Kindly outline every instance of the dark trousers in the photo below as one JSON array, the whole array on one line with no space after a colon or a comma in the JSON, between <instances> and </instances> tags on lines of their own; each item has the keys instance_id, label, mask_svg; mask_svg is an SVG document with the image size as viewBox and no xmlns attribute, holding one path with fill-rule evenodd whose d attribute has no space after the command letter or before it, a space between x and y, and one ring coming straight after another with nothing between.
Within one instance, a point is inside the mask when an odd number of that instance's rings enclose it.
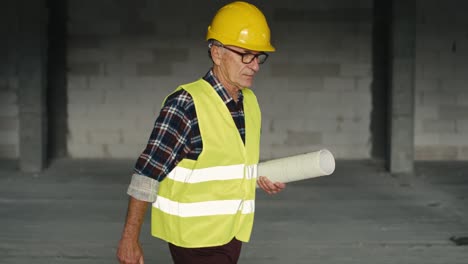
<instances>
[{"instance_id":1,"label":"dark trousers","mask_svg":"<svg viewBox=\"0 0 468 264\"><path fill-rule=\"evenodd\" d=\"M226 244L221 246L198 248L187 248L179 247L169 243L169 247L172 258L175 264L236 264L239 258L242 244L243 243L235 238Z\"/></svg>"}]
</instances>

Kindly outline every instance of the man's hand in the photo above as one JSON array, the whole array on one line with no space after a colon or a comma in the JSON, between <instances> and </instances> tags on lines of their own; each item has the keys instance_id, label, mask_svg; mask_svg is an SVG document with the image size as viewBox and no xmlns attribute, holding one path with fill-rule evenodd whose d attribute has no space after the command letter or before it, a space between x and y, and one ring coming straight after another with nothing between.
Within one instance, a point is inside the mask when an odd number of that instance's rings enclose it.
<instances>
[{"instance_id":1,"label":"man's hand","mask_svg":"<svg viewBox=\"0 0 468 264\"><path fill-rule=\"evenodd\" d=\"M130 196L129 201L127 214L125 226L123 231L121 240L119 242L117 253L117 258L121 264L144 264L143 253L142 248L139 242L139 236L145 213L147 209L148 202L142 201L134 198Z\"/></svg>"},{"instance_id":2,"label":"man's hand","mask_svg":"<svg viewBox=\"0 0 468 264\"><path fill-rule=\"evenodd\" d=\"M260 176L257 181L258 186L263 189L266 193L271 194L275 194L283 190L286 186L286 184L285 183L277 182L274 183L264 176Z\"/></svg>"},{"instance_id":3,"label":"man's hand","mask_svg":"<svg viewBox=\"0 0 468 264\"><path fill-rule=\"evenodd\" d=\"M122 238L119 243L117 254L117 258L121 264L144 264L143 252L140 244L137 242L127 238Z\"/></svg>"}]
</instances>

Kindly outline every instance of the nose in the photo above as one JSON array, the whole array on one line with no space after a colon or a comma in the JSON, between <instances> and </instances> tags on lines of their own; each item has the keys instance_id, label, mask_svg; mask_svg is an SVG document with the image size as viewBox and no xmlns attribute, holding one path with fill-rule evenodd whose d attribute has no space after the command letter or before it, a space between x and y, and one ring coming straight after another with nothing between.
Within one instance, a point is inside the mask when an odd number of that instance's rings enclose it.
<instances>
[{"instance_id":1,"label":"nose","mask_svg":"<svg viewBox=\"0 0 468 264\"><path fill-rule=\"evenodd\" d=\"M251 62L249 65L249 69L250 67L254 72L258 72L260 67L258 61L259 60L258 57L255 57Z\"/></svg>"}]
</instances>

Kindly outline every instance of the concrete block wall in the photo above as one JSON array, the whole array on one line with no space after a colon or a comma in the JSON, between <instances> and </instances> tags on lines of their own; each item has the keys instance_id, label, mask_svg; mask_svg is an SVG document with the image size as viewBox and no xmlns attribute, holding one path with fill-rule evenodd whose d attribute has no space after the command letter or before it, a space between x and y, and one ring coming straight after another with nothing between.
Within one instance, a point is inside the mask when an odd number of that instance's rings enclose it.
<instances>
[{"instance_id":1,"label":"concrete block wall","mask_svg":"<svg viewBox=\"0 0 468 264\"><path fill-rule=\"evenodd\" d=\"M258 80L256 89L263 111L262 158L271 158L291 155L326 148L330 149L338 158L353 159L370 158L370 124L371 96L370 89L372 68L371 63L371 37L372 1L306 1L294 2L276 1L274 7L265 7L270 17L275 43L278 50L263 68Z\"/></svg>"},{"instance_id":2,"label":"concrete block wall","mask_svg":"<svg viewBox=\"0 0 468 264\"><path fill-rule=\"evenodd\" d=\"M161 103L165 96L179 84L197 79L209 68L210 62L206 55L204 37L206 28L216 10L228 1L169 2L165 1L85 1L69 0L67 100L68 127L66 132L68 139L67 147L71 157L99 158L135 158L145 145ZM279 157L326 147L332 150L338 158L353 159L370 157L370 134L369 129L371 106L370 85L372 81L371 36L372 0L299 1L289 2L274 0L270 1L252 1L264 11L272 29L273 42L278 50L261 69L254 87L263 110L262 159ZM417 5L415 132L415 152L417 160L468 160L468 96L466 87L468 71L468 40L466 10L468 3L457 1L418 0ZM18 22L16 1L6 1L0 10L0 32L3 36L0 45L0 158L19 158L18 55L17 44Z\"/></svg>"},{"instance_id":3,"label":"concrete block wall","mask_svg":"<svg viewBox=\"0 0 468 264\"><path fill-rule=\"evenodd\" d=\"M468 19L465 12L468 7L468 2L455 0L443 1L432 0L426 1L419 0L418 5L416 51L416 71L415 84L416 90L415 113L415 155L418 160L468 160L468 27Z\"/></svg>"},{"instance_id":4,"label":"concrete block wall","mask_svg":"<svg viewBox=\"0 0 468 264\"><path fill-rule=\"evenodd\" d=\"M82 158L136 158L145 146L162 101L179 84L189 82L201 77L210 67L204 40L206 29L216 10L229 1L186 1L182 2L166 1L87 1L69 0L68 77L68 150L71 157ZM352 159L370 158L370 122L371 100L370 86L372 79L371 50L372 0L338 1L321 0L291 2L275 0L271 1L251 1L265 12L272 30L273 43L278 50L261 69L253 88L257 95L263 111L261 158L266 159L311 151L327 147L339 158ZM182 3L186 8L179 8Z\"/></svg>"},{"instance_id":5,"label":"concrete block wall","mask_svg":"<svg viewBox=\"0 0 468 264\"><path fill-rule=\"evenodd\" d=\"M18 21L16 15L16 6L13 1L5 1L0 10L0 33L2 36L2 41L0 41L0 158L17 159L19 155L19 115L18 98L17 94L19 81L18 76L18 69L16 49L15 48L16 34L18 27Z\"/></svg>"},{"instance_id":6,"label":"concrete block wall","mask_svg":"<svg viewBox=\"0 0 468 264\"><path fill-rule=\"evenodd\" d=\"M197 21L191 24L173 18L178 15L189 18L189 8L181 13L173 12L179 9L176 3L168 3L161 1L129 1L125 2L103 1L95 2L69 1L70 16L68 62L70 70L68 77L68 149L70 156L82 158L136 158L145 146L163 99L180 84L195 80L208 69L209 61L206 57L203 38L192 39L191 34L202 36L204 27L196 27Z\"/></svg>"}]
</instances>

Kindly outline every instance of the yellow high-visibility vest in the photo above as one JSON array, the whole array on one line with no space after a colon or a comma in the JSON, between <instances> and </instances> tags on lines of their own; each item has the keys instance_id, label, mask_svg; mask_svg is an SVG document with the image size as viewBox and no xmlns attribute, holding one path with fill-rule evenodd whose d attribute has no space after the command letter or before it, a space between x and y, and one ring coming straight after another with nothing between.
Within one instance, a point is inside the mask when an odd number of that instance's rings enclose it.
<instances>
[{"instance_id":1,"label":"yellow high-visibility vest","mask_svg":"<svg viewBox=\"0 0 468 264\"><path fill-rule=\"evenodd\" d=\"M227 243L234 237L241 241L248 242L250 238L254 218L257 169L259 158L261 115L257 99L251 90L247 88L242 90L244 98L245 127L246 131L244 144L228 108L211 85L202 79L195 82L181 86L175 90L185 89L193 97L203 144L203 148L197 160L183 159L166 177L160 184L157 198L152 207L152 235L178 246L190 248L199 247L219 246Z\"/></svg>"}]
</instances>

